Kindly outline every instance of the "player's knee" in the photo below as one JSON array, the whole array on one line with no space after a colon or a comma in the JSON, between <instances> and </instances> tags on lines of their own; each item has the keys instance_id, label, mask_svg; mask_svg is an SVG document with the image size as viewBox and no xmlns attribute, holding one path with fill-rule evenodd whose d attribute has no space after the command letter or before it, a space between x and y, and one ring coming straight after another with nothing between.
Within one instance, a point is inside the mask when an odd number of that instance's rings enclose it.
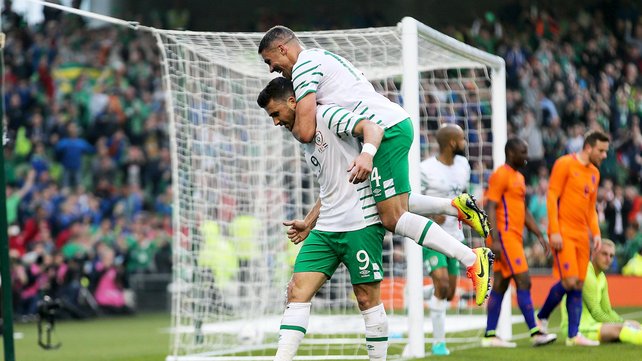
<instances>
[{"instance_id":1,"label":"player's knee","mask_svg":"<svg viewBox=\"0 0 642 361\"><path fill-rule=\"evenodd\" d=\"M532 285L530 279L521 279L523 280L518 280L516 281L516 285L518 290L525 290L530 291Z\"/></svg>"},{"instance_id":2,"label":"player's knee","mask_svg":"<svg viewBox=\"0 0 642 361\"><path fill-rule=\"evenodd\" d=\"M508 287L509 286L501 282L493 282L492 289L495 293L502 294L503 294L507 291Z\"/></svg>"},{"instance_id":3,"label":"player's knee","mask_svg":"<svg viewBox=\"0 0 642 361\"><path fill-rule=\"evenodd\" d=\"M295 284L294 280L291 280L287 285L286 296L287 294L287 301L289 302L293 302L293 299Z\"/></svg>"},{"instance_id":4,"label":"player's knee","mask_svg":"<svg viewBox=\"0 0 642 361\"><path fill-rule=\"evenodd\" d=\"M364 311L376 306L380 303L378 299L374 299L370 293L367 293L363 292L365 293L360 293L355 295L357 300L358 306L360 310Z\"/></svg>"},{"instance_id":5,"label":"player's knee","mask_svg":"<svg viewBox=\"0 0 642 361\"><path fill-rule=\"evenodd\" d=\"M448 301L452 301L454 298L456 289L454 288L448 288L448 290L445 299Z\"/></svg>"},{"instance_id":6,"label":"player's knee","mask_svg":"<svg viewBox=\"0 0 642 361\"><path fill-rule=\"evenodd\" d=\"M397 216L394 214L387 213L383 214L381 213L379 214L382 224L388 231L395 232L396 226L400 216L401 215Z\"/></svg>"},{"instance_id":7,"label":"player's knee","mask_svg":"<svg viewBox=\"0 0 642 361\"><path fill-rule=\"evenodd\" d=\"M378 204L378 208L379 216L383 226L389 231L394 232L398 222L401 217L407 210L403 208L400 204L388 200Z\"/></svg>"},{"instance_id":8,"label":"player's knee","mask_svg":"<svg viewBox=\"0 0 642 361\"><path fill-rule=\"evenodd\" d=\"M441 299L445 299L448 296L449 292L449 286L448 277L433 277L434 291L436 296Z\"/></svg>"},{"instance_id":9,"label":"player's knee","mask_svg":"<svg viewBox=\"0 0 642 361\"><path fill-rule=\"evenodd\" d=\"M562 286L567 290L581 290L584 283L577 278L575 277L570 277L568 278L562 279Z\"/></svg>"},{"instance_id":10,"label":"player's knee","mask_svg":"<svg viewBox=\"0 0 642 361\"><path fill-rule=\"evenodd\" d=\"M496 293L500 294L504 294L508 288L510 284L511 279L510 277L506 278L503 276L501 272L495 272L493 281L492 286L492 290Z\"/></svg>"},{"instance_id":11,"label":"player's knee","mask_svg":"<svg viewBox=\"0 0 642 361\"><path fill-rule=\"evenodd\" d=\"M306 296L304 290L297 281L295 277L288 283L287 290L287 296L288 302L307 302Z\"/></svg>"}]
</instances>

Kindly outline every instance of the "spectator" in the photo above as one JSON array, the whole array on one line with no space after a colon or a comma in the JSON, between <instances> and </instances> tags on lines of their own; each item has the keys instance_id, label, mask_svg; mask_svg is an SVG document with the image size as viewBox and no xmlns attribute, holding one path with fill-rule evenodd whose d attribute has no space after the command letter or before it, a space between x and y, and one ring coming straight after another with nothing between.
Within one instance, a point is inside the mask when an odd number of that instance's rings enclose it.
<instances>
[{"instance_id":1,"label":"spectator","mask_svg":"<svg viewBox=\"0 0 642 361\"><path fill-rule=\"evenodd\" d=\"M105 143L105 139L101 138L97 143L97 151L98 155L92 160L92 164L91 166L93 179L93 183L96 187L100 181L104 180L113 185L117 183L117 167L115 162L109 155L109 151Z\"/></svg>"},{"instance_id":2,"label":"spectator","mask_svg":"<svg viewBox=\"0 0 642 361\"><path fill-rule=\"evenodd\" d=\"M622 269L622 274L628 276L635 276L642 277L642 246L637 253L628 261Z\"/></svg>"},{"instance_id":3,"label":"spectator","mask_svg":"<svg viewBox=\"0 0 642 361\"><path fill-rule=\"evenodd\" d=\"M533 181L531 179L544 163L544 148L542 136L542 133L536 119L533 110L527 109L523 117L524 122L523 126L518 133L518 137L524 140L528 145L528 163L525 172L525 177L528 185Z\"/></svg>"},{"instance_id":4,"label":"spectator","mask_svg":"<svg viewBox=\"0 0 642 361\"><path fill-rule=\"evenodd\" d=\"M143 153L140 147L136 146L130 146L127 151L127 156L123 161L121 169L122 171L122 179L124 180L124 184L131 185L135 185L139 187L144 187L143 178L145 171L145 167L146 161Z\"/></svg>"},{"instance_id":5,"label":"spectator","mask_svg":"<svg viewBox=\"0 0 642 361\"><path fill-rule=\"evenodd\" d=\"M21 188L16 190L17 187L10 185L6 185L6 197L7 219L7 224L10 225L14 224L18 218L18 207L20 202L31 189L33 185L36 173L32 170L30 170Z\"/></svg>"},{"instance_id":6,"label":"spectator","mask_svg":"<svg viewBox=\"0 0 642 361\"><path fill-rule=\"evenodd\" d=\"M63 179L63 187L72 188L79 186L82 182L82 158L84 154L89 154L94 153L95 149L84 139L78 137L78 126L74 123L70 123L68 127L69 136L62 139L56 144L56 152L58 155L64 168Z\"/></svg>"},{"instance_id":7,"label":"spectator","mask_svg":"<svg viewBox=\"0 0 642 361\"><path fill-rule=\"evenodd\" d=\"M571 135L570 139L568 139L566 151L569 154L577 153L582 149L582 145L584 141L583 134L585 133L583 124L576 124L571 127L570 131Z\"/></svg>"},{"instance_id":8,"label":"spectator","mask_svg":"<svg viewBox=\"0 0 642 361\"><path fill-rule=\"evenodd\" d=\"M24 223L24 228L21 233L22 240L24 243L25 250L31 250L33 243L40 242L44 242L47 249L53 249L54 245L52 244L48 244L51 240L51 235L49 221L49 214L45 208L39 205L35 208L34 216L27 219Z\"/></svg>"},{"instance_id":9,"label":"spectator","mask_svg":"<svg viewBox=\"0 0 642 361\"><path fill-rule=\"evenodd\" d=\"M115 263L115 255L114 250L108 247L103 247L99 255L99 260L95 268L97 284L94 294L97 303L100 307L101 311L107 314L130 314L134 311L126 304L124 288L124 270L122 266Z\"/></svg>"},{"instance_id":10,"label":"spectator","mask_svg":"<svg viewBox=\"0 0 642 361\"><path fill-rule=\"evenodd\" d=\"M624 191L622 187L618 185L613 188L613 192L609 192L606 207L604 211L605 217L608 224L608 233L614 242L618 244L623 244L625 241L625 230L628 226L628 218L627 216L631 208L631 204L628 199L624 197Z\"/></svg>"},{"instance_id":11,"label":"spectator","mask_svg":"<svg viewBox=\"0 0 642 361\"><path fill-rule=\"evenodd\" d=\"M147 221L148 217L145 215L140 215L135 218L132 227L132 233L126 238L127 248L128 249L126 266L129 273L148 273L153 272L155 267L154 262L154 255L157 249L155 234L151 231Z\"/></svg>"}]
</instances>

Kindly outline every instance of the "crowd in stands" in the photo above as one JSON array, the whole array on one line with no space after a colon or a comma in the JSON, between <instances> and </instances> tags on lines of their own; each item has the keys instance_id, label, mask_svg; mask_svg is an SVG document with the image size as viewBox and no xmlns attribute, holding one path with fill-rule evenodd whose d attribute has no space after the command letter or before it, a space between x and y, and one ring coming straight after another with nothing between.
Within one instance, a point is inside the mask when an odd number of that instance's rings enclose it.
<instances>
[{"instance_id":1,"label":"crowd in stands","mask_svg":"<svg viewBox=\"0 0 642 361\"><path fill-rule=\"evenodd\" d=\"M46 9L43 23L28 27L20 15L12 11L8 0L2 13L2 29L7 35L4 80L8 144L4 147L7 205L15 302L19 315L33 315L37 302L46 292L69 302L72 315L83 316L84 311L77 301L84 298L106 313L131 312L125 292L129 275L136 273L171 272L171 208L172 196L169 139L156 43L147 35L113 27L89 28L81 18ZM592 7L564 17L544 8L520 7L517 2L495 15L489 12L469 26L442 29L452 36L506 59L509 133L524 138L529 145L528 206L543 230L547 224L545 200L548 172L558 156L580 150L584 131L597 127L612 134L611 152L603 165L598 207L604 238L612 238L618 246L618 257L612 271L634 274L642 269L642 198L640 191L642 172L642 75L642 9L624 0L618 8ZM527 241L529 262L533 268L550 266L550 258L537 242ZM401 261L402 249L396 248L394 257Z\"/></svg>"},{"instance_id":2,"label":"crowd in stands","mask_svg":"<svg viewBox=\"0 0 642 361\"><path fill-rule=\"evenodd\" d=\"M590 129L600 129L610 134L612 140L609 155L601 167L601 181L598 198L598 211L603 237L612 239L617 245L617 259L611 271L633 274L634 266L624 267L628 261L638 262L642 254L642 199L641 193L642 167L642 134L640 130L642 113L642 7L631 1L603 1L570 14L556 14L554 10L533 6L521 6L523 2L513 1L497 13L487 12L469 27L449 27L446 31L452 36L486 51L501 56L506 61L508 132L525 140L529 147L529 163L524 172L528 186L528 207L543 230L547 228L546 205L546 192L549 172L555 160L562 155L581 150L584 132ZM526 242L528 259L532 267L548 266L551 261L539 244L531 240Z\"/></svg>"},{"instance_id":3,"label":"crowd in stands","mask_svg":"<svg viewBox=\"0 0 642 361\"><path fill-rule=\"evenodd\" d=\"M160 79L159 55L154 41L146 36L111 27L89 28L80 17L44 8L44 22L34 26L27 26L22 16L12 11L10 1L5 1L2 17L3 30L7 35L4 72L7 144L4 148L6 187L11 266L16 313L28 317L36 312L37 302L46 294L61 299L70 316L83 317L97 312L110 313L131 313L131 302L127 292L129 276L136 273L171 273L171 174L166 115Z\"/></svg>"}]
</instances>

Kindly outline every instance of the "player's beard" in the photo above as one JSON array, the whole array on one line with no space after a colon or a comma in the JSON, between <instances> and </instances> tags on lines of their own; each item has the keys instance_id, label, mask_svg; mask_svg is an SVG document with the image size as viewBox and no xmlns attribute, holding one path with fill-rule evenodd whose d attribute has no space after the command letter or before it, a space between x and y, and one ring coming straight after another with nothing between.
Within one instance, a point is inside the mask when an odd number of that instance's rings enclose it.
<instances>
[{"instance_id":1,"label":"player's beard","mask_svg":"<svg viewBox=\"0 0 642 361\"><path fill-rule=\"evenodd\" d=\"M284 69L279 69L279 73L280 72L282 76L291 81L292 79L291 73L287 71Z\"/></svg>"},{"instance_id":2,"label":"player's beard","mask_svg":"<svg viewBox=\"0 0 642 361\"><path fill-rule=\"evenodd\" d=\"M459 149L455 149L454 154L454 155L465 156L465 149L461 148L457 148Z\"/></svg>"}]
</instances>

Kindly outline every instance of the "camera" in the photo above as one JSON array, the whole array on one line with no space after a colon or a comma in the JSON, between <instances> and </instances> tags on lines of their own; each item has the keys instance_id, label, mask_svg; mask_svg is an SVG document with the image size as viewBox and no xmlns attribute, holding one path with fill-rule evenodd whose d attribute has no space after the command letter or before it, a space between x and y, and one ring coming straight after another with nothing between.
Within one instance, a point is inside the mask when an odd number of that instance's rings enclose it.
<instances>
[{"instance_id":1,"label":"camera","mask_svg":"<svg viewBox=\"0 0 642 361\"><path fill-rule=\"evenodd\" d=\"M47 321L51 321L55 320L56 315L58 311L62 308L62 302L58 299L53 299L49 296L44 296L43 300L38 301L37 308L38 314L40 318Z\"/></svg>"},{"instance_id":2,"label":"camera","mask_svg":"<svg viewBox=\"0 0 642 361\"><path fill-rule=\"evenodd\" d=\"M52 335L55 328L55 321L58 311L63 307L62 302L58 299L54 299L49 296L45 296L42 300L38 302L37 307L38 317L39 315L38 324L38 345L44 349L48 350L57 349L61 346L60 342L53 344L52 341Z\"/></svg>"}]
</instances>

